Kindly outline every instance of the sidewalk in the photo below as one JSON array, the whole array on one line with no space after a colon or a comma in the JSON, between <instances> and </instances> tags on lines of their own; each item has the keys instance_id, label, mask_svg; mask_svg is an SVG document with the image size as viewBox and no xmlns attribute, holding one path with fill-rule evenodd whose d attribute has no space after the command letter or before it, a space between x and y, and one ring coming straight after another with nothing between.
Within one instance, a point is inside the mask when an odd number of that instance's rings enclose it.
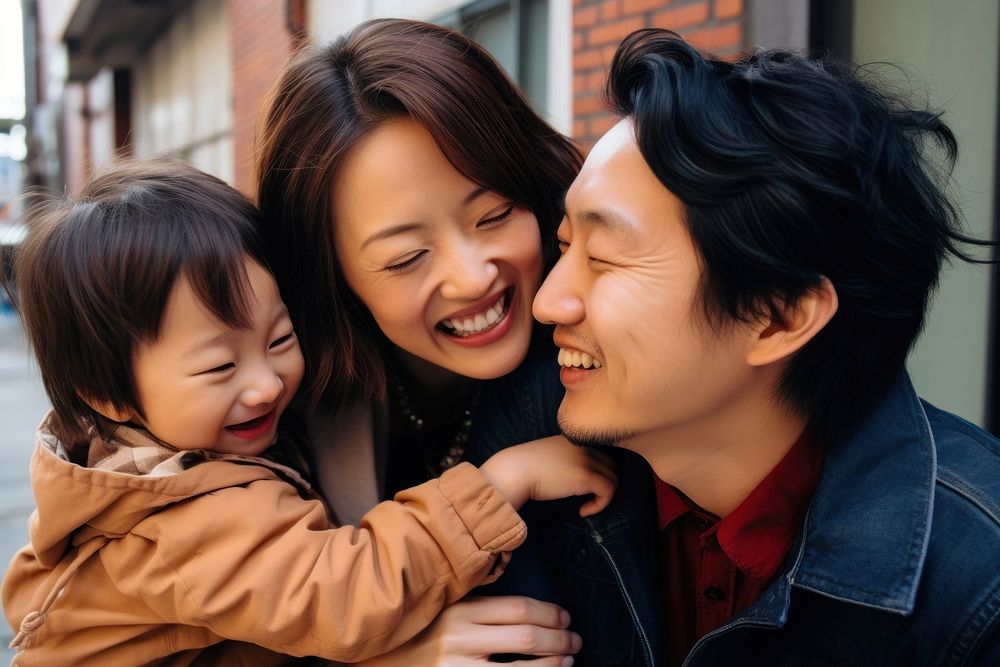
<instances>
[{"instance_id":1,"label":"sidewalk","mask_svg":"<svg viewBox=\"0 0 1000 667\"><path fill-rule=\"evenodd\" d=\"M0 517L0 569L4 569L12 556L27 540L27 520L34 506L29 484L28 468L35 428L48 408L48 403L16 317L4 308L0 313ZM0 664L8 664L14 653L7 647L13 635L5 619L0 619Z\"/></svg>"}]
</instances>

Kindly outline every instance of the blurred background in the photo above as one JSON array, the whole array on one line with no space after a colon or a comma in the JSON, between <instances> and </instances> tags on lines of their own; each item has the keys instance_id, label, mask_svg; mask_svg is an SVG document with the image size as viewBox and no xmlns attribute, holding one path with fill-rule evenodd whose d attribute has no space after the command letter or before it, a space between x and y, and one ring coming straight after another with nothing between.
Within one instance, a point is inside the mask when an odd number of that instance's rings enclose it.
<instances>
[{"instance_id":1,"label":"blurred background","mask_svg":"<svg viewBox=\"0 0 1000 667\"><path fill-rule=\"evenodd\" d=\"M490 49L551 123L587 148L616 121L605 110L600 96L605 69L619 40L638 27L655 26L675 29L699 47L730 57L757 45L828 51L834 58L900 64L885 71L920 100L942 108L961 145L955 192L973 237L1000 239L998 209L998 39L1000 16L997 0L41 0L0 0L0 237L5 265L24 232L17 222L20 191L38 185L73 192L118 149L140 155L172 150L252 196L252 152L255 126L266 94L288 55L306 41L327 41L369 17L398 16L428 20L461 29ZM919 392L931 401L1000 434L1000 273L992 267L948 266L926 330L910 360L911 371ZM0 299L0 540L0 563L25 539L24 524L31 507L26 475L32 432L46 405L8 303Z\"/></svg>"}]
</instances>

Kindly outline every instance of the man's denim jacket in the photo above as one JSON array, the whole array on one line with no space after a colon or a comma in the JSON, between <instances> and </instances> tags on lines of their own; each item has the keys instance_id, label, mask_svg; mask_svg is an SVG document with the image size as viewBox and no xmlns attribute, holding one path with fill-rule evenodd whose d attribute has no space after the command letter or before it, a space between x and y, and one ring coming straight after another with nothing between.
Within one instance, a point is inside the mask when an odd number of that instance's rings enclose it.
<instances>
[{"instance_id":1,"label":"man's denim jacket","mask_svg":"<svg viewBox=\"0 0 1000 667\"><path fill-rule=\"evenodd\" d=\"M852 437L827 447L822 477L798 538L775 581L753 605L695 643L685 665L1000 665L1000 441L972 424L921 401L904 373L882 405ZM506 573L489 593L529 595L564 605L584 641L576 665L664 665L662 594L658 565L654 491L648 466L635 454L619 449L609 451L618 462L620 486L612 506L593 518L581 519L576 514L579 502L531 503L523 510L529 527L529 543L517 551ZM526 423L550 431L553 424L521 412L554 401L553 367L546 373L537 365L538 376L520 384L522 398L507 401L515 407L508 421L491 415L477 444L483 454L498 443L548 434L524 432Z\"/></svg>"}]
</instances>

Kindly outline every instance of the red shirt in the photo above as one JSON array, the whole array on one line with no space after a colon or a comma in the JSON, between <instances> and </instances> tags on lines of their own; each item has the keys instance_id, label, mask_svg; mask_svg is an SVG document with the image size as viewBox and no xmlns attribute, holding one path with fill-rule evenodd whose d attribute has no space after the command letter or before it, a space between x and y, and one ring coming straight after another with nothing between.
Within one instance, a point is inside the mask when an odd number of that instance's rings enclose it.
<instances>
[{"instance_id":1,"label":"red shirt","mask_svg":"<svg viewBox=\"0 0 1000 667\"><path fill-rule=\"evenodd\" d=\"M799 532L803 518L819 480L822 464L822 449L803 437L732 513L721 520L697 506L676 489L657 479L657 493L667 614L666 632L668 664L680 666L697 640L752 604L772 581Z\"/></svg>"}]
</instances>

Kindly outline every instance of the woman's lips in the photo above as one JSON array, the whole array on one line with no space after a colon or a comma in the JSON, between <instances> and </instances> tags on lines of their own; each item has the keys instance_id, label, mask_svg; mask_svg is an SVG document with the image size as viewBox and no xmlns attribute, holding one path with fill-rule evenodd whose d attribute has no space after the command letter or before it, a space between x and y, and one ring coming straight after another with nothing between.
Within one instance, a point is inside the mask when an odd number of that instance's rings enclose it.
<instances>
[{"instance_id":1,"label":"woman's lips","mask_svg":"<svg viewBox=\"0 0 1000 667\"><path fill-rule=\"evenodd\" d=\"M438 325L438 329L447 340L463 347L479 347L491 344L504 337L511 330L515 318L512 314L518 294L512 285L503 293L498 301L501 305L501 311L498 319L484 329L473 333L456 333L442 323Z\"/></svg>"},{"instance_id":2,"label":"woman's lips","mask_svg":"<svg viewBox=\"0 0 1000 667\"><path fill-rule=\"evenodd\" d=\"M436 327L446 335L463 338L483 333L497 326L509 310L513 285L502 292L484 307L474 310L461 311L462 314L443 319Z\"/></svg>"}]
</instances>

